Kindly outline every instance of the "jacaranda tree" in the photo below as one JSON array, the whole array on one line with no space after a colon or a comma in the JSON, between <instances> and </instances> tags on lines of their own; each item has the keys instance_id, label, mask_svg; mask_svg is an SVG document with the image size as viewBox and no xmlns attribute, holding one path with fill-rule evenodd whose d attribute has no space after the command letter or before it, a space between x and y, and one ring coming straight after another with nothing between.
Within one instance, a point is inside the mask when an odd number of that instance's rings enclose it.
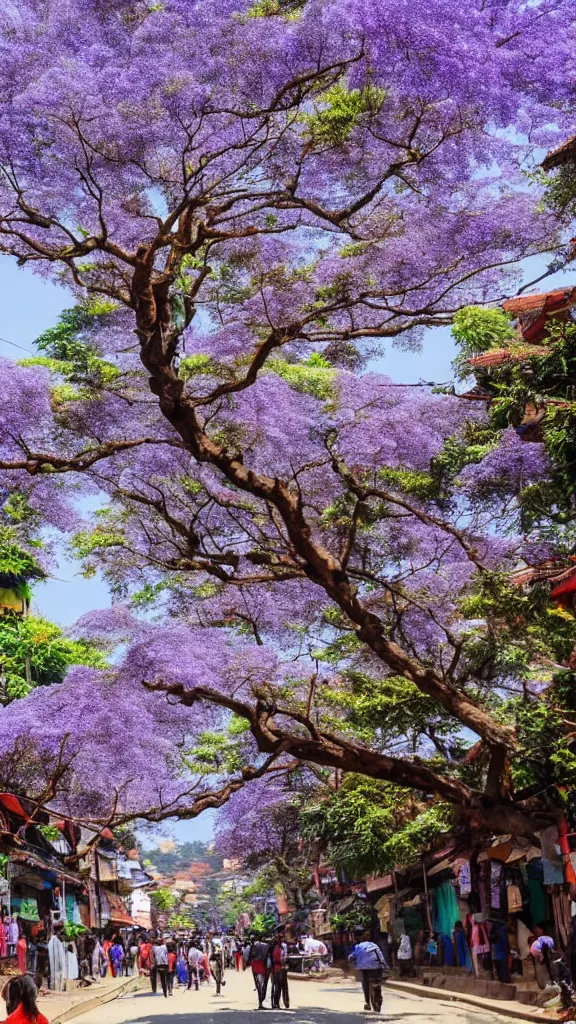
<instances>
[{"instance_id":1,"label":"jacaranda tree","mask_svg":"<svg viewBox=\"0 0 576 1024\"><path fill-rule=\"evenodd\" d=\"M69 285L79 304L39 340L40 356L28 366L3 365L1 480L74 536L87 573L102 568L128 611L117 608L106 628L127 646L117 663L115 700L137 700L135 687L167 691L196 724L193 750L181 736L176 761L164 758L165 771L247 776L297 761L363 774L441 798L476 823L525 831L529 806L513 772L530 764L519 729L524 704L536 699L526 682L535 667L569 657L574 628L510 593L503 575L532 542L515 534L515 490L548 471L542 451L507 435L495 451L482 422L455 399L397 385L362 368L386 338L414 345L425 328L448 323L462 305L495 301L514 285L517 261L560 244L553 217L540 212L538 186L526 187L534 149L562 138L571 46L564 3L405 3L172 0L162 3L86 0L75 8L48 0L17 0L0 14L0 250ZM75 670L66 683L89 720L106 680L95 671ZM102 498L95 524L75 527L81 493ZM209 705L233 716L226 736L201 723ZM478 465L454 471L454 454L473 437ZM148 692L146 708L160 707L158 729L165 728L166 698ZM479 740L476 755L465 762L470 733ZM154 607L160 621L136 613L141 605ZM90 637L104 620L82 624ZM42 695L25 705L38 715Z\"/></svg>"}]
</instances>

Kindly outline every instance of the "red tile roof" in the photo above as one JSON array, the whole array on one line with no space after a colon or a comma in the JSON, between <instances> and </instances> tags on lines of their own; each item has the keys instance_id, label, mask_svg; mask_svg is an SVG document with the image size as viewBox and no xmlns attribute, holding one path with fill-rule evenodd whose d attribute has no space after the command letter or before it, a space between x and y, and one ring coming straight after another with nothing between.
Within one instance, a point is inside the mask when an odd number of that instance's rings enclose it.
<instances>
[{"instance_id":1,"label":"red tile roof","mask_svg":"<svg viewBox=\"0 0 576 1024\"><path fill-rule=\"evenodd\" d=\"M495 366L499 366L508 361L521 361L536 356L540 356L549 354L550 348L545 346L530 345L521 348L513 349L506 348L491 350L468 360L468 365L472 367L483 368Z\"/></svg>"},{"instance_id":2,"label":"red tile roof","mask_svg":"<svg viewBox=\"0 0 576 1024\"><path fill-rule=\"evenodd\" d=\"M550 292L516 296L504 301L501 306L503 310L513 315L520 315L527 312L541 309L549 314L569 306L576 302L576 287L558 289Z\"/></svg>"}]
</instances>

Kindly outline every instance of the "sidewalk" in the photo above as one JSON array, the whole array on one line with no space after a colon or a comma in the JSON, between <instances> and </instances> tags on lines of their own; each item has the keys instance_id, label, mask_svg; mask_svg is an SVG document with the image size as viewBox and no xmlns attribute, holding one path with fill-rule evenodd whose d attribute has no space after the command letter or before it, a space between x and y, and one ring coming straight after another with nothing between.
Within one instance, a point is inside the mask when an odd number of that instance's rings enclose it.
<instances>
[{"instance_id":1,"label":"sidewalk","mask_svg":"<svg viewBox=\"0 0 576 1024\"><path fill-rule=\"evenodd\" d=\"M85 988L77 988L70 992L55 993L39 998L38 1003L39 1010L47 1017L51 1024L60 1024L88 1011L138 988L143 980L137 977L124 977L120 979L107 979Z\"/></svg>"},{"instance_id":2,"label":"sidewalk","mask_svg":"<svg viewBox=\"0 0 576 1024\"><path fill-rule=\"evenodd\" d=\"M405 982L391 979L386 982L385 989L391 989L411 995L417 995L423 998L468 1004L497 1014L501 1014L509 1018L533 1022L552 1021L558 1022L558 1015L554 1012L533 1008L523 1003L512 1000L497 1000L463 993L443 988L435 988L412 982Z\"/></svg>"}]
</instances>

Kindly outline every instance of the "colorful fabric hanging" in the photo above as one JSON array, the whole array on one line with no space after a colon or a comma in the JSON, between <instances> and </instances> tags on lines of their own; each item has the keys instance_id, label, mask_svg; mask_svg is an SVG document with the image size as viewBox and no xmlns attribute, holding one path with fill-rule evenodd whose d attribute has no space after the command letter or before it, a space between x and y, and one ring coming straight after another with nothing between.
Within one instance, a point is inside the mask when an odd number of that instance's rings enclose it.
<instances>
[{"instance_id":1,"label":"colorful fabric hanging","mask_svg":"<svg viewBox=\"0 0 576 1024\"><path fill-rule=\"evenodd\" d=\"M434 930L446 936L451 936L456 921L459 920L459 910L454 888L449 882L445 882L432 891L433 915Z\"/></svg>"}]
</instances>

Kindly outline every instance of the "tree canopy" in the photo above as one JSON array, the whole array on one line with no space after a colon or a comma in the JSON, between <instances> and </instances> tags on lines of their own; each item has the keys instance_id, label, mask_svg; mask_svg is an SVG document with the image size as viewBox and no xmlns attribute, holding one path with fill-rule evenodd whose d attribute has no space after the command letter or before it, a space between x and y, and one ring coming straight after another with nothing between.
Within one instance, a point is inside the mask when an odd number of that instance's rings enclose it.
<instances>
[{"instance_id":1,"label":"tree canopy","mask_svg":"<svg viewBox=\"0 0 576 1024\"><path fill-rule=\"evenodd\" d=\"M67 802L98 818L185 815L222 803L251 779L310 763L333 772L350 772L441 800L473 827L525 831L550 815L547 799L533 797L544 753L531 732L534 708L554 714L562 752L549 784L559 782L570 761L568 708L557 701L556 668L570 657L576 635L574 621L535 596L518 594L506 577L519 560L533 557L543 539L526 529L517 495L548 477L548 455L453 397L396 384L367 363L388 339L415 346L426 327L449 324L462 306L494 304L519 281L518 260L541 251L559 251L563 239L536 180L525 186L537 147L557 141L566 129L569 49L562 4L365 3L248 4L244 2L84 3L82 19L58 3L17 2L3 15L0 112L0 250L66 282L78 301L38 342L39 356L19 366L4 361L0 410L0 480L35 515L68 534L86 573L103 572L116 598L112 613L96 613L77 624L77 637L120 645L113 670L73 669L63 683L2 712L10 742L27 744L26 780L44 800L67 750ZM115 778L113 806L93 789L94 729L109 737ZM101 500L92 522L83 522L78 498L89 494ZM482 328L492 338L504 326L492 315Z\"/></svg>"}]
</instances>

